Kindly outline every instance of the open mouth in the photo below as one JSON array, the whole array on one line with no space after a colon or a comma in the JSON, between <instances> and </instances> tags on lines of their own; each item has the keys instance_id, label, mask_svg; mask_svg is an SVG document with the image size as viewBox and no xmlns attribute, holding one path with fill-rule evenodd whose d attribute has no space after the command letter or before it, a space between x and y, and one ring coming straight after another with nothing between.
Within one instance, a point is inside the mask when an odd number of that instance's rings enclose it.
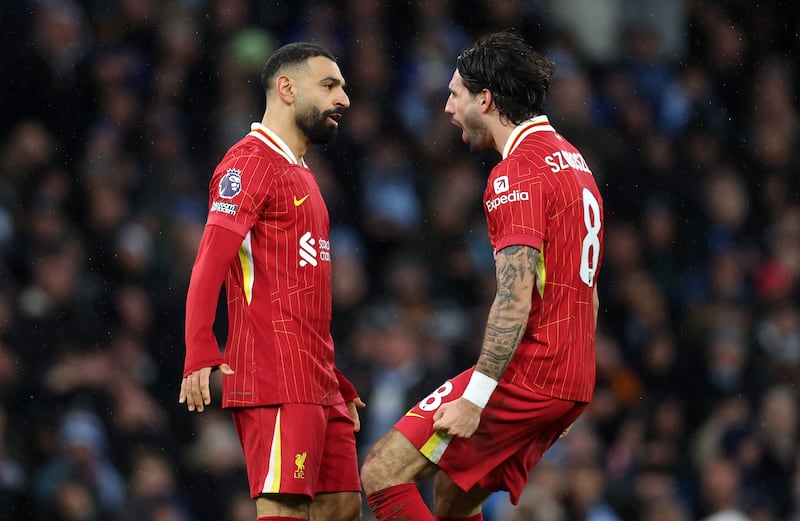
<instances>
[{"instance_id":1,"label":"open mouth","mask_svg":"<svg viewBox=\"0 0 800 521\"><path fill-rule=\"evenodd\" d=\"M462 130L461 138L464 143L468 143L468 137L466 131L463 126L459 123L453 118L451 118L451 123L455 126Z\"/></svg>"},{"instance_id":2,"label":"open mouth","mask_svg":"<svg viewBox=\"0 0 800 521\"><path fill-rule=\"evenodd\" d=\"M333 120L334 124L338 125L338 123L341 119L343 114L334 112L328 115L328 119Z\"/></svg>"}]
</instances>

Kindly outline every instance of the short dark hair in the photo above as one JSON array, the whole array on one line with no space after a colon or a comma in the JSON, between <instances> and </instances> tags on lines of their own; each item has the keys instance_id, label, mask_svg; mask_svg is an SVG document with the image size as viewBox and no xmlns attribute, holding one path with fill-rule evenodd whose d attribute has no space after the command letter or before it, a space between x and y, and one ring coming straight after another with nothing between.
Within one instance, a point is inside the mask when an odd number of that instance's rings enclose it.
<instances>
[{"instance_id":1,"label":"short dark hair","mask_svg":"<svg viewBox=\"0 0 800 521\"><path fill-rule=\"evenodd\" d=\"M549 92L555 70L554 63L538 53L525 42L519 34L511 30L506 30L481 37L471 48L462 52L457 59L457 69L467 90L475 95L485 88L491 92L495 104L501 116L506 118L514 124L518 124L544 112L544 102Z\"/></svg>"},{"instance_id":2,"label":"short dark hair","mask_svg":"<svg viewBox=\"0 0 800 521\"><path fill-rule=\"evenodd\" d=\"M279 71L285 67L298 65L313 57L322 56L327 58L335 62L335 58L331 53L321 46L313 43L305 42L295 42L283 46L276 50L265 63L261 76L261 83L266 93L269 90L272 80Z\"/></svg>"}]
</instances>

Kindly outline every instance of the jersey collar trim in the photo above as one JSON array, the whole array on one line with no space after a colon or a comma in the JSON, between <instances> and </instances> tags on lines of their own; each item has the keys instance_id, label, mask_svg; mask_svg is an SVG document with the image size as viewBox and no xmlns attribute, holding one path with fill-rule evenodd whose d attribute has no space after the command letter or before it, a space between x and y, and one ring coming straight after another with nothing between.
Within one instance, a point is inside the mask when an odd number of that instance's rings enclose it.
<instances>
[{"instance_id":1,"label":"jersey collar trim","mask_svg":"<svg viewBox=\"0 0 800 521\"><path fill-rule=\"evenodd\" d=\"M295 156L287 144L276 134L259 122L253 122L251 125L251 132L248 134L255 137L286 159L289 163L298 165L302 164Z\"/></svg>"},{"instance_id":2,"label":"jersey collar trim","mask_svg":"<svg viewBox=\"0 0 800 521\"><path fill-rule=\"evenodd\" d=\"M548 131L555 132L555 130L550 124L547 116L541 115L528 120L517 126L511 133L504 147L502 157L504 159L514 151L524 138L532 133L542 131Z\"/></svg>"}]
</instances>

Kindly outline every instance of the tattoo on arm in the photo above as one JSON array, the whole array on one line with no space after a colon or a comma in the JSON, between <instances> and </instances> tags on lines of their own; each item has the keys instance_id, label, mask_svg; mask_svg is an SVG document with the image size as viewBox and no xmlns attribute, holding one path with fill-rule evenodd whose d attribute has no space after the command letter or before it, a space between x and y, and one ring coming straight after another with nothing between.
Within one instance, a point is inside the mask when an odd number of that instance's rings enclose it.
<instances>
[{"instance_id":1,"label":"tattoo on arm","mask_svg":"<svg viewBox=\"0 0 800 521\"><path fill-rule=\"evenodd\" d=\"M524 334L529 316L532 294L536 281L536 267L540 251L526 246L510 246L499 251L496 258L497 284L496 296L489 313L482 350L477 365L477 370L490 377L499 380L508 366Z\"/></svg>"}]
</instances>

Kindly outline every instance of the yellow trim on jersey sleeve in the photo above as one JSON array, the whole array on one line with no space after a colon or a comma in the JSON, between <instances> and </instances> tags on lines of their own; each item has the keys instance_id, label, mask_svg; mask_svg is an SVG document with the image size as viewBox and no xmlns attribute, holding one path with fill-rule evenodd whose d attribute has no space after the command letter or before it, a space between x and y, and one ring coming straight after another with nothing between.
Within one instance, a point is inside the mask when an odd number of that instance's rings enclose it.
<instances>
[{"instance_id":1,"label":"yellow trim on jersey sleeve","mask_svg":"<svg viewBox=\"0 0 800 521\"><path fill-rule=\"evenodd\" d=\"M543 248L537 258L536 271L536 287L540 297L544 297L544 291L546 280L546 269L545 265Z\"/></svg>"},{"instance_id":2,"label":"yellow trim on jersey sleeve","mask_svg":"<svg viewBox=\"0 0 800 521\"><path fill-rule=\"evenodd\" d=\"M246 301L249 305L252 300L252 292L254 280L254 264L252 252L250 232L248 232L241 245L238 251L238 255L243 275L243 288L245 295Z\"/></svg>"}]
</instances>

